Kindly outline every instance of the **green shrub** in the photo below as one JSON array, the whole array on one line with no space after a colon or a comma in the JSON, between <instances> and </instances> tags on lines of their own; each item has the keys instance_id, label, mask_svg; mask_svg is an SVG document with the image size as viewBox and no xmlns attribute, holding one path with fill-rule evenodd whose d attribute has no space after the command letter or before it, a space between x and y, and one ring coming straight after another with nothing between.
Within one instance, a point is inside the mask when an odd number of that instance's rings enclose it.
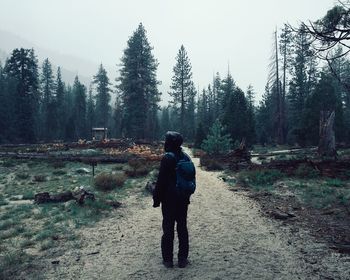
<instances>
[{"instance_id":1,"label":"green shrub","mask_svg":"<svg viewBox=\"0 0 350 280\"><path fill-rule=\"evenodd\" d=\"M113 174L105 173L101 173L96 176L94 180L94 184L96 188L103 191L107 191L115 189L115 188L123 186L124 183L126 179L126 177L124 173Z\"/></svg>"},{"instance_id":2,"label":"green shrub","mask_svg":"<svg viewBox=\"0 0 350 280\"><path fill-rule=\"evenodd\" d=\"M206 140L204 140L201 146L202 149L206 152L211 155L219 154L223 154L229 151L231 147L231 143L232 141L229 135L228 134L224 135L223 132L224 132L224 128L218 120L216 120L210 130Z\"/></svg>"},{"instance_id":3,"label":"green shrub","mask_svg":"<svg viewBox=\"0 0 350 280\"><path fill-rule=\"evenodd\" d=\"M137 159L131 159L128 161L128 165L123 168L123 169L125 173L128 177L139 177L147 175L150 171L151 171L152 167L145 159L139 158Z\"/></svg>"},{"instance_id":4,"label":"green shrub","mask_svg":"<svg viewBox=\"0 0 350 280\"><path fill-rule=\"evenodd\" d=\"M303 163L299 165L294 174L298 177L305 178L316 178L316 177L320 176L320 172L309 165Z\"/></svg>"},{"instance_id":5,"label":"green shrub","mask_svg":"<svg viewBox=\"0 0 350 280\"><path fill-rule=\"evenodd\" d=\"M238 178L239 180L249 184L249 185L260 186L264 186L271 185L277 181L285 176L285 174L284 174L278 170L272 170L262 170L248 171L244 171L239 173Z\"/></svg>"},{"instance_id":6,"label":"green shrub","mask_svg":"<svg viewBox=\"0 0 350 280\"><path fill-rule=\"evenodd\" d=\"M304 190L302 194L302 197L305 203L312 206L316 208L324 208L336 203L337 199L337 195L334 191L334 189L326 185L321 185L313 186L311 185L304 189Z\"/></svg>"},{"instance_id":7,"label":"green shrub","mask_svg":"<svg viewBox=\"0 0 350 280\"><path fill-rule=\"evenodd\" d=\"M16 178L18 179L25 180L29 178L31 176L29 174L24 172L25 173L20 173L16 174Z\"/></svg>"},{"instance_id":8,"label":"green shrub","mask_svg":"<svg viewBox=\"0 0 350 280\"><path fill-rule=\"evenodd\" d=\"M6 230L10 228L14 225L15 225L15 222L11 219L8 220L0 221L0 230Z\"/></svg>"},{"instance_id":9,"label":"green shrub","mask_svg":"<svg viewBox=\"0 0 350 280\"><path fill-rule=\"evenodd\" d=\"M334 179L328 179L326 180L326 184L331 187L344 187L345 185L345 183L341 180L336 178Z\"/></svg>"},{"instance_id":10,"label":"green shrub","mask_svg":"<svg viewBox=\"0 0 350 280\"><path fill-rule=\"evenodd\" d=\"M64 175L67 173L65 170L54 170L52 173L52 174L57 176Z\"/></svg>"},{"instance_id":11,"label":"green shrub","mask_svg":"<svg viewBox=\"0 0 350 280\"><path fill-rule=\"evenodd\" d=\"M205 166L207 169L208 170L212 171L217 170L223 170L224 168L223 164L218 161L220 160L207 156L203 156L200 158L200 162L201 166Z\"/></svg>"},{"instance_id":12,"label":"green shrub","mask_svg":"<svg viewBox=\"0 0 350 280\"><path fill-rule=\"evenodd\" d=\"M34 181L37 182L45 182L46 180L46 176L44 175L35 175L34 177Z\"/></svg>"},{"instance_id":13,"label":"green shrub","mask_svg":"<svg viewBox=\"0 0 350 280\"><path fill-rule=\"evenodd\" d=\"M139 177L147 175L150 171L149 167L147 166L141 166L137 168L133 168L128 166L124 168L124 170L125 174L129 177Z\"/></svg>"},{"instance_id":14,"label":"green shrub","mask_svg":"<svg viewBox=\"0 0 350 280\"><path fill-rule=\"evenodd\" d=\"M52 167L56 169L60 169L65 167L66 163L63 161L53 161L51 164Z\"/></svg>"},{"instance_id":15,"label":"green shrub","mask_svg":"<svg viewBox=\"0 0 350 280\"><path fill-rule=\"evenodd\" d=\"M2 164L3 166L8 168L16 166L16 162L14 160L10 159L5 159L7 160L4 160Z\"/></svg>"},{"instance_id":16,"label":"green shrub","mask_svg":"<svg viewBox=\"0 0 350 280\"><path fill-rule=\"evenodd\" d=\"M5 205L9 204L8 203L4 196L1 194L0 195L0 206Z\"/></svg>"},{"instance_id":17,"label":"green shrub","mask_svg":"<svg viewBox=\"0 0 350 280\"><path fill-rule=\"evenodd\" d=\"M122 164L116 164L113 168L113 170L119 171L123 170L124 165Z\"/></svg>"},{"instance_id":18,"label":"green shrub","mask_svg":"<svg viewBox=\"0 0 350 280\"><path fill-rule=\"evenodd\" d=\"M27 191L23 194L23 198L21 199L25 200L29 200L34 199L34 192L32 191Z\"/></svg>"}]
</instances>

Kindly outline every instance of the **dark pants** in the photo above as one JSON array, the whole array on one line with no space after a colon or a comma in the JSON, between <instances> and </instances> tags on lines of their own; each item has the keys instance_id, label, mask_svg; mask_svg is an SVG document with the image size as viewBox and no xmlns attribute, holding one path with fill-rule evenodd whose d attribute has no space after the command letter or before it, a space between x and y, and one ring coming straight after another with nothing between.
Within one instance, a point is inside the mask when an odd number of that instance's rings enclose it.
<instances>
[{"instance_id":1,"label":"dark pants","mask_svg":"<svg viewBox=\"0 0 350 280\"><path fill-rule=\"evenodd\" d=\"M189 246L189 242L187 226L187 216L188 202L182 202L178 203L170 203L172 204L162 203L163 224L162 222L163 234L161 242L162 254L163 260L167 262L173 260L173 252L174 232L175 220L177 224L177 230L179 242L178 260L186 260L188 256Z\"/></svg>"}]
</instances>

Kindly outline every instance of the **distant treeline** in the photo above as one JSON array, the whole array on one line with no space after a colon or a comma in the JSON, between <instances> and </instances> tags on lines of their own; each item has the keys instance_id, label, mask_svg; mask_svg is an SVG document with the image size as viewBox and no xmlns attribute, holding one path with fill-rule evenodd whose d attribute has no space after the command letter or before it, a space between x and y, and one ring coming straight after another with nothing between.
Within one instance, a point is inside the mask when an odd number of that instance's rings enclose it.
<instances>
[{"instance_id":1,"label":"distant treeline","mask_svg":"<svg viewBox=\"0 0 350 280\"><path fill-rule=\"evenodd\" d=\"M319 119L321 111L335 111L335 131L337 142L350 142L350 86L350 62L341 47L331 49L326 63L320 59L312 46L313 39L302 24L296 31L286 24L278 36L276 31L272 51L270 74L262 100L257 105L254 101L256 93L251 85L245 92L237 86L229 72L223 79L218 72L207 87L198 92L193 83L191 63L184 46L180 47L173 70L172 84L169 93L172 98L168 106L160 108L159 104L161 94L158 89L159 82L156 75L158 64L146 35L144 27L141 23L128 41L121 60L119 74L114 84L110 82L106 71L101 64L88 90L76 77L73 85L65 84L62 80L59 67L54 73L50 61L46 59L40 68L33 49L15 49L2 67L0 64L0 143L26 143L57 140L72 141L91 138L91 127L108 127L109 136L114 138L125 137L140 139L156 140L161 138L167 130L176 130L181 132L187 141L193 141L199 146L216 120L222 124L234 143L245 139L247 144L283 144L316 145L319 140ZM115 102L111 104L111 94Z\"/></svg>"}]
</instances>

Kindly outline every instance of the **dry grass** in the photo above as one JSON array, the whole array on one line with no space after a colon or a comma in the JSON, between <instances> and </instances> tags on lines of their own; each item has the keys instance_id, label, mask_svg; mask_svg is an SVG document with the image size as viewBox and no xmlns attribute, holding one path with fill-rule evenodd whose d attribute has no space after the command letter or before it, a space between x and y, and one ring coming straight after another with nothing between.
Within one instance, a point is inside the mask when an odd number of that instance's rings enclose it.
<instances>
[{"instance_id":1,"label":"dry grass","mask_svg":"<svg viewBox=\"0 0 350 280\"><path fill-rule=\"evenodd\" d=\"M94 180L94 184L97 189L104 191L109 191L119 187L122 187L125 181L126 181L126 177L124 173L111 174L103 172L97 175Z\"/></svg>"}]
</instances>

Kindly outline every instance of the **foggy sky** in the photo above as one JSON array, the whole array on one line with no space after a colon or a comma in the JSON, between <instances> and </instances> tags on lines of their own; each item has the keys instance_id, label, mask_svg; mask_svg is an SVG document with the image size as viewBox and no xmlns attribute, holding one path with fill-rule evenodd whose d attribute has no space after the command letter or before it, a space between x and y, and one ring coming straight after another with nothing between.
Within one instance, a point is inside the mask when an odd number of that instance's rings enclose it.
<instances>
[{"instance_id":1,"label":"foggy sky","mask_svg":"<svg viewBox=\"0 0 350 280\"><path fill-rule=\"evenodd\" d=\"M193 76L196 87L201 89L211 83L214 72L220 72L222 78L227 74L228 65L235 81L244 91L251 83L259 97L263 93L267 78L268 64L272 46L272 34L276 27L281 28L285 22L296 24L303 20L315 20L323 16L334 4L334 0L190 0L40 0L0 0L0 29L11 32L34 43L38 46L62 53L87 59L97 64L102 63L110 69L114 69L114 73L108 73L111 78L116 76L117 68L127 41L140 22L144 23L150 43L154 48L153 52L159 63L157 78L163 82L159 89L165 94L169 89L175 57L182 43L185 46L192 64ZM163 99L168 99L163 93Z\"/></svg>"}]
</instances>

